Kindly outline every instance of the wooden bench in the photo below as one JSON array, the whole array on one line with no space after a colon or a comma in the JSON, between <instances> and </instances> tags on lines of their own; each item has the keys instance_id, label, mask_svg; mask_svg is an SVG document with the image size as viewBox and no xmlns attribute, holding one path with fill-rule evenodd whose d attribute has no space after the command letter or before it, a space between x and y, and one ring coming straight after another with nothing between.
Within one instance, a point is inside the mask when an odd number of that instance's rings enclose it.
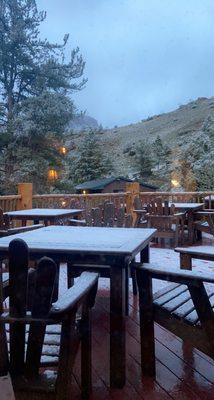
<instances>
[{"instance_id":1,"label":"wooden bench","mask_svg":"<svg viewBox=\"0 0 214 400\"><path fill-rule=\"evenodd\" d=\"M156 264L144 264L136 263L136 270L139 293L140 324L141 334L141 348L142 370L145 373L153 376L155 372L154 320L155 321L178 336L182 339L191 342L191 345L197 348L212 358L214 358L214 276L210 273L201 273L191 270L191 264L192 258L201 258L214 261L214 250L212 246L197 246L206 248L201 249L197 248L175 249L181 253L181 268L188 268L180 270L160 267ZM152 288L152 279L158 279L172 282L167 287L158 292L153 297ZM206 283L206 288L203 284Z\"/></svg>"}]
</instances>

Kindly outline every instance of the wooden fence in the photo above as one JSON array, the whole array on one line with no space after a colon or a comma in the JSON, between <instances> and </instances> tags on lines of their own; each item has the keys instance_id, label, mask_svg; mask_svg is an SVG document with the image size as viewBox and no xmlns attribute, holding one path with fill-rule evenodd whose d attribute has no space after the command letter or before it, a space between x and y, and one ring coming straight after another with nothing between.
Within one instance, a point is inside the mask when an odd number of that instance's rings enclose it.
<instances>
[{"instance_id":1,"label":"wooden fence","mask_svg":"<svg viewBox=\"0 0 214 400\"><path fill-rule=\"evenodd\" d=\"M12 211L20 209L19 208L19 202L21 199L21 195L9 195L7 196L0 196L0 207L4 212L8 211Z\"/></svg>"},{"instance_id":2,"label":"wooden fence","mask_svg":"<svg viewBox=\"0 0 214 400\"><path fill-rule=\"evenodd\" d=\"M144 205L148 204L151 200L156 198L161 197L163 201L167 200L173 202L198 202L196 203L205 202L207 207L211 209L214 202L214 192L176 192L145 192L133 193L129 192L119 193L87 194L88 195L78 194L62 194L40 195L33 195L33 207L42 207L52 208L56 207L67 208L79 208L90 209L104 203L104 202L109 201L114 203L116 207L121 206L127 206L127 203L131 203L133 206L133 200L136 195L140 197Z\"/></svg>"},{"instance_id":3,"label":"wooden fence","mask_svg":"<svg viewBox=\"0 0 214 400\"><path fill-rule=\"evenodd\" d=\"M111 193L89 194L52 194L32 195L32 184L18 184L18 195L0 196L0 206L4 212L8 211L33 208L79 208L87 210L105 203L107 201L113 202L116 207L125 206L128 212L132 212L133 208L133 202L136 195L140 197L144 205L148 204L153 199L157 197L161 197L163 201L168 200L174 202L205 202L207 208L214 208L214 191L200 192L138 192L135 184L131 184L127 187L128 191L123 193Z\"/></svg>"}]
</instances>

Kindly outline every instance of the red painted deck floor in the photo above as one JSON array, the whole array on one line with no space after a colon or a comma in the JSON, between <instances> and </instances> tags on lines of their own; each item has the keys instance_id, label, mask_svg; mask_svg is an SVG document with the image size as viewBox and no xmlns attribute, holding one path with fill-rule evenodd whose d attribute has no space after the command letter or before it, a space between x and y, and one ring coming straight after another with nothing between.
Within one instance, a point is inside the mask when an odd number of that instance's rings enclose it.
<instances>
[{"instance_id":1,"label":"red painted deck floor","mask_svg":"<svg viewBox=\"0 0 214 400\"><path fill-rule=\"evenodd\" d=\"M126 361L127 379L126 385L123 389L113 390L109 390L109 290L104 286L99 289L95 307L93 311L93 319L92 323L93 335L93 393L90 400L126 400L130 399L161 400L167 400L171 399L182 400L209 400L214 399L214 362L196 349L192 348L190 343L183 342L177 337L164 329L160 326L156 324L156 379L141 376L140 359L140 350L138 316L138 308L137 299L130 294L130 314L127 318L126 326L127 336L127 357ZM79 363L76 364L75 371L75 398L80 400L79 379Z\"/></svg>"}]
</instances>

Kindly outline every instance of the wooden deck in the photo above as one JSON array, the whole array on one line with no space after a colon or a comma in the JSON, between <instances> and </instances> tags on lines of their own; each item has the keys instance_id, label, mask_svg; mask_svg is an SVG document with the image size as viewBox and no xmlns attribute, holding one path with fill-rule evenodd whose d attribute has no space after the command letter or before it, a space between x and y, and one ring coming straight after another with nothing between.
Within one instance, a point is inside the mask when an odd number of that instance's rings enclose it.
<instances>
[{"instance_id":1,"label":"wooden deck","mask_svg":"<svg viewBox=\"0 0 214 400\"><path fill-rule=\"evenodd\" d=\"M141 399L150 400L167 400L171 399L182 400L210 400L214 398L214 362L203 354L197 350L192 348L190 343L184 343L174 335L156 324L156 353L157 357L156 361L157 373L156 379L147 378L141 376L140 360L140 351L138 317L138 308L137 299L130 294L129 302L130 314L127 320L127 359L126 363L127 375L127 382L125 387L121 390L109 390L109 320L109 297L108 279L99 289L95 307L93 311L93 393L90 400L116 400L121 399L126 400L130 399L135 400ZM80 381L79 367L77 362L75 369L74 399L80 399L79 379Z\"/></svg>"}]
</instances>

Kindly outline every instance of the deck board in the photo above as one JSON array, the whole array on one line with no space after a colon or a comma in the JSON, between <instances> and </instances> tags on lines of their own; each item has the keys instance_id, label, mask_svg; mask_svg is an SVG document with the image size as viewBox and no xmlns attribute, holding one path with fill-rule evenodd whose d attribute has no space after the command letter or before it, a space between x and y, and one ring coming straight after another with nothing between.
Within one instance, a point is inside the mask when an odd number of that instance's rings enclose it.
<instances>
[{"instance_id":1,"label":"deck board","mask_svg":"<svg viewBox=\"0 0 214 400\"><path fill-rule=\"evenodd\" d=\"M107 285L105 284L104 288L100 287L93 314L92 326L93 330L93 394L91 400L121 400L137 399L150 400L212 400L214 396L214 362L196 349L192 348L190 343L184 343L178 338L160 326L156 324L155 330L156 342L156 366L157 372L156 379L141 376L140 358L139 314L136 300L130 293L129 301L130 314L126 321L127 337L126 341L127 349L127 358L126 363L127 379L126 386L121 390L113 390L109 388L109 302ZM79 368L75 367L75 374L79 376ZM80 384L80 379L76 377L78 383Z\"/></svg>"}]
</instances>

